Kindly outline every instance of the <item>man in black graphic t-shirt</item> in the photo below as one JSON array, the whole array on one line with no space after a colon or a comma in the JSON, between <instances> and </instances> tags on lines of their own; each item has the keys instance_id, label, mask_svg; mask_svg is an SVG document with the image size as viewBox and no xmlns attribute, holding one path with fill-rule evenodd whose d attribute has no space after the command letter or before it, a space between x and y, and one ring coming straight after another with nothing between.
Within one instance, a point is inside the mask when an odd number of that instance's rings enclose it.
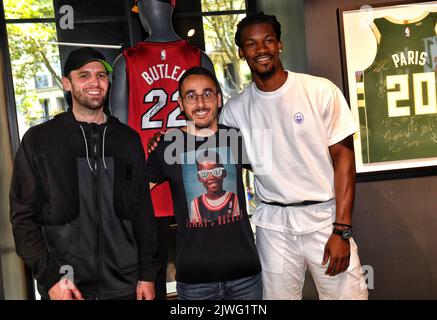
<instances>
[{"instance_id":1,"label":"man in black graphic t-shirt","mask_svg":"<svg viewBox=\"0 0 437 320\"><path fill-rule=\"evenodd\" d=\"M261 267L246 209L245 196L242 178L242 148L244 144L238 131L218 124L218 109L221 105L220 88L214 74L201 67L196 67L187 71L179 80L179 105L189 121L187 126L167 132L150 155L147 162L147 170L151 187L168 180L170 185L175 209L175 217L178 224L176 262L176 275L178 299L200 300L211 299L253 300L262 298ZM206 215L195 223L190 208L192 203L197 204L198 216Z\"/></svg>"}]
</instances>

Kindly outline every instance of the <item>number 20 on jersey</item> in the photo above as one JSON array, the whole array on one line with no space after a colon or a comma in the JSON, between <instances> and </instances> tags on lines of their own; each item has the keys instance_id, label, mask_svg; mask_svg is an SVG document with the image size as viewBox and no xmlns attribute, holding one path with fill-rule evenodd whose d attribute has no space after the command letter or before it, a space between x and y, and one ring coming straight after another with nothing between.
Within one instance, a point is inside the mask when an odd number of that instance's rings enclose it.
<instances>
[{"instance_id":1,"label":"number 20 on jersey","mask_svg":"<svg viewBox=\"0 0 437 320\"><path fill-rule=\"evenodd\" d=\"M414 110L414 115L420 115L433 114L437 113L436 85L435 80L435 72L426 72L422 73L415 73L410 76L409 74L397 75L391 75L386 77L387 83L387 90L396 90L397 85L399 89L396 91L387 91L388 117L394 117L411 116L411 106L403 106L401 107L397 106L397 102L403 100L411 100L409 86L410 77L412 79L413 84Z\"/></svg>"}]
</instances>

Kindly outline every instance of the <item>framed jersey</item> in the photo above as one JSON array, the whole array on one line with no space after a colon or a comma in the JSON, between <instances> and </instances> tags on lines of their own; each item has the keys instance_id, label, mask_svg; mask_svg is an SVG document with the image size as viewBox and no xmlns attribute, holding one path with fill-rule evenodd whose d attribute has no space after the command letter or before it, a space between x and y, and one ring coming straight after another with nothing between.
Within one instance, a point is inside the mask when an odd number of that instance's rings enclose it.
<instances>
[{"instance_id":1,"label":"framed jersey","mask_svg":"<svg viewBox=\"0 0 437 320\"><path fill-rule=\"evenodd\" d=\"M437 166L437 101L436 97L437 47L436 25L437 19L437 1L415 2L404 4L374 7L366 6L339 10L343 69L343 80L354 118L360 126L360 130L354 137L355 157L357 173L394 170L432 166Z\"/></svg>"}]
</instances>

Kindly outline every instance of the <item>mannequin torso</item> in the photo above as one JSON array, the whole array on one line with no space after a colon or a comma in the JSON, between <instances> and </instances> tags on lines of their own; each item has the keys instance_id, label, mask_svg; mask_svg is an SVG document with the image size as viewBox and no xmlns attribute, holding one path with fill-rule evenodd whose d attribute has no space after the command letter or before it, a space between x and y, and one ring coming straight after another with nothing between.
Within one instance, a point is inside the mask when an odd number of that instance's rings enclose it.
<instances>
[{"instance_id":1,"label":"mannequin torso","mask_svg":"<svg viewBox=\"0 0 437 320\"><path fill-rule=\"evenodd\" d=\"M169 3L156 0L138 0L139 15L142 25L148 31L149 35L143 42L165 43L170 42L175 42L182 39L174 32L171 19L173 8ZM128 123L129 97L129 85L126 72L126 57L121 53L114 62L114 66L112 86L110 94L110 105L111 113L123 123ZM212 63L208 56L203 52L201 52L201 65L214 73L214 68Z\"/></svg>"}]
</instances>

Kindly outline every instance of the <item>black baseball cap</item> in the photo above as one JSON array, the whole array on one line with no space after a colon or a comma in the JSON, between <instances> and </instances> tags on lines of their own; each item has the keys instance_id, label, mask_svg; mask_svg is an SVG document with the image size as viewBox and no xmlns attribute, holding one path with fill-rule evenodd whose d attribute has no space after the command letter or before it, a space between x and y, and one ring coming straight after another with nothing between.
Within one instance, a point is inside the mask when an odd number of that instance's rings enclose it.
<instances>
[{"instance_id":1,"label":"black baseball cap","mask_svg":"<svg viewBox=\"0 0 437 320\"><path fill-rule=\"evenodd\" d=\"M88 47L82 47L82 48L71 51L67 58L66 63L65 61L63 72L64 76L68 76L69 73L73 70L75 70L90 62L97 61L101 62L104 66L108 73L113 71L111 64L107 62L103 54L92 48Z\"/></svg>"}]
</instances>

